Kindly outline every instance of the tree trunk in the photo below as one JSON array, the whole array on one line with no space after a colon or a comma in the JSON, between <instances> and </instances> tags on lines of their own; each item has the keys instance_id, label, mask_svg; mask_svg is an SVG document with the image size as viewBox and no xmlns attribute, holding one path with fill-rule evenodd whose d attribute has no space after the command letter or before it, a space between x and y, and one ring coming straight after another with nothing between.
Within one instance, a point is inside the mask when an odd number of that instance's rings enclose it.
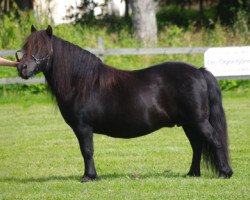
<instances>
[{"instance_id":1,"label":"tree trunk","mask_svg":"<svg viewBox=\"0 0 250 200\"><path fill-rule=\"evenodd\" d=\"M21 10L29 9L33 9L33 0L17 0L15 1L18 6Z\"/></svg>"},{"instance_id":2,"label":"tree trunk","mask_svg":"<svg viewBox=\"0 0 250 200\"><path fill-rule=\"evenodd\" d=\"M137 40L146 46L153 45L157 44L157 27L155 11L155 4L153 0L134 0L130 1L132 9L132 19L134 31L135 36Z\"/></svg>"},{"instance_id":3,"label":"tree trunk","mask_svg":"<svg viewBox=\"0 0 250 200\"><path fill-rule=\"evenodd\" d=\"M204 0L199 0L199 18L197 26L198 24L200 27L204 26L205 21L204 10L204 4L203 6Z\"/></svg>"},{"instance_id":4,"label":"tree trunk","mask_svg":"<svg viewBox=\"0 0 250 200\"><path fill-rule=\"evenodd\" d=\"M4 0L3 12L6 13L8 13L10 10L10 0Z\"/></svg>"},{"instance_id":5,"label":"tree trunk","mask_svg":"<svg viewBox=\"0 0 250 200\"><path fill-rule=\"evenodd\" d=\"M125 18L129 18L129 0L125 0Z\"/></svg>"}]
</instances>

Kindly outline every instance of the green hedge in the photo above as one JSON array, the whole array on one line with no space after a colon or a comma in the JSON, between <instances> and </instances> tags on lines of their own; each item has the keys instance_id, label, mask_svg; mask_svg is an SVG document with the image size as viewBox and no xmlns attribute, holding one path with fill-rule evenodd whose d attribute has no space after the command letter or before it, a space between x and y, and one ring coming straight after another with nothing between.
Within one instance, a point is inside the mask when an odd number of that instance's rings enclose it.
<instances>
[{"instance_id":1,"label":"green hedge","mask_svg":"<svg viewBox=\"0 0 250 200\"><path fill-rule=\"evenodd\" d=\"M169 7L160 9L157 15L159 29L158 36L158 47L167 47L212 46L241 46L250 44L249 24L246 16L243 12L239 12L238 19L232 27L223 26L218 22L214 21L212 11L206 11L207 20L213 25L209 28L197 28L194 22L197 12L177 9L173 9L173 7ZM83 48L97 48L97 39L99 36L103 37L105 48L124 48L141 46L133 37L131 23L131 19L113 18L105 18L101 21L99 20L89 23L66 24L57 26L53 26L53 33ZM0 49L20 49L27 35L29 35L32 23L39 29L47 27L48 21L42 22L34 16L32 12L21 12L17 11L6 15L2 15L0 22ZM203 66L203 55L163 55L123 56L105 56L105 63L123 69L133 70L142 68L162 62L169 61L180 61L190 63L198 67ZM33 85L29 86L0 86L1 94L8 91L28 91L32 93L37 93L44 92L45 87L40 85ZM249 81L234 81L220 81L221 89L226 90L236 88L240 86L249 87ZM0 78L7 77L16 77L17 73L16 69L7 67L0 67ZM177 15L176 20L185 20L185 24L178 23L173 21ZM179 16L185 12L184 19ZM174 23L167 23L167 21L172 22ZM189 19L188 24L186 19ZM179 24L178 26L173 24Z\"/></svg>"}]
</instances>

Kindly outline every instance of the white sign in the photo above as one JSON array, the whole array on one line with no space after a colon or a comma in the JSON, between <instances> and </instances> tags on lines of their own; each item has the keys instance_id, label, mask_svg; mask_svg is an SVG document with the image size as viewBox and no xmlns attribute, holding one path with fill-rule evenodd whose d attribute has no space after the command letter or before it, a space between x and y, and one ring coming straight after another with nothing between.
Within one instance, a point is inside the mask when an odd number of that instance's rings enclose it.
<instances>
[{"instance_id":1,"label":"white sign","mask_svg":"<svg viewBox=\"0 0 250 200\"><path fill-rule=\"evenodd\" d=\"M250 74L250 46L244 46L240 47L223 47L209 48L205 53L204 57L204 61L206 69L210 71L213 75L218 77L223 76L249 76Z\"/></svg>"}]
</instances>

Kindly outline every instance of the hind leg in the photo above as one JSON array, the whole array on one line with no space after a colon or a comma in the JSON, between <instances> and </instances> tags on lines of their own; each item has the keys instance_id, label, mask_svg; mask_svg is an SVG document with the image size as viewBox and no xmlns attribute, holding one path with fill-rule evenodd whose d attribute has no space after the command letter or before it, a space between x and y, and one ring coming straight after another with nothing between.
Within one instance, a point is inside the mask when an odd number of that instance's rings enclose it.
<instances>
[{"instance_id":1,"label":"hind leg","mask_svg":"<svg viewBox=\"0 0 250 200\"><path fill-rule=\"evenodd\" d=\"M187 126L183 126L183 128L187 137L188 137L190 143L193 151L193 154L191 166L189 171L187 175L192 176L200 176L200 164L201 160L202 146L202 138L197 134L195 130Z\"/></svg>"},{"instance_id":2,"label":"hind leg","mask_svg":"<svg viewBox=\"0 0 250 200\"><path fill-rule=\"evenodd\" d=\"M232 170L229 165L227 155L223 147L222 141L220 141L220 138L208 120L204 120L204 121L197 124L197 131L199 131L203 137L209 144L213 149L215 158L216 160L215 166L218 170L219 172L219 176L225 178L230 178L233 173Z\"/></svg>"}]
</instances>

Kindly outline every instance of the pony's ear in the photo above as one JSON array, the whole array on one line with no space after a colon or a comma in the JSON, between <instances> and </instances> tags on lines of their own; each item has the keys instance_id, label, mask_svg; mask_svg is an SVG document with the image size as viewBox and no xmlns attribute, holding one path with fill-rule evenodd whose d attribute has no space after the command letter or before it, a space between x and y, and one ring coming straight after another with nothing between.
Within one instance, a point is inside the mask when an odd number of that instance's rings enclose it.
<instances>
[{"instance_id":1,"label":"pony's ear","mask_svg":"<svg viewBox=\"0 0 250 200\"><path fill-rule=\"evenodd\" d=\"M49 24L46 30L47 35L51 37L53 32L52 29L52 28Z\"/></svg>"},{"instance_id":2,"label":"pony's ear","mask_svg":"<svg viewBox=\"0 0 250 200\"><path fill-rule=\"evenodd\" d=\"M31 27L31 32L35 32L36 30L36 29L33 24Z\"/></svg>"}]
</instances>

